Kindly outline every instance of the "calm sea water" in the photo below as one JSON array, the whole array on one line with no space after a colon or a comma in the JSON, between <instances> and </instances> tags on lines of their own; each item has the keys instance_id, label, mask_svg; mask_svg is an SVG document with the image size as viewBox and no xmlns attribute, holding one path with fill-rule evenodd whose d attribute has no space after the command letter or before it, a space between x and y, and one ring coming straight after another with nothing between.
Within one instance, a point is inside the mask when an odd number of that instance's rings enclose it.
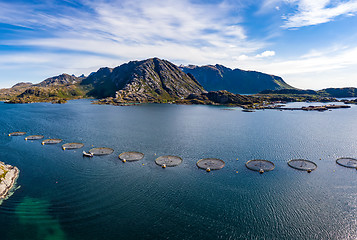
<instances>
[{"instance_id":1,"label":"calm sea water","mask_svg":"<svg viewBox=\"0 0 357 240\"><path fill-rule=\"evenodd\" d=\"M357 105L351 108L324 112L280 111L269 110L246 113L237 108L227 112L223 107L162 105L146 105L126 107L103 106L91 105L89 100L77 100L64 105L55 105L44 103L20 105L0 104L0 160L18 167L21 172L17 183L19 187L10 198L0 205L0 229L1 239L220 239L357 239L357 170L340 167L335 162L336 158L346 156L357 157ZM42 146L39 141L24 141L24 137L7 137L8 132L25 130L29 134L41 134L48 138L60 138L67 142L84 142L86 151L93 147L110 147L116 150L113 155L83 159L81 150L61 151L61 145ZM261 175L246 169L244 162L257 158L272 160L276 166L275 170ZM196 160L206 157L216 157L226 161L226 168L208 173L195 167ZM310 174L287 167L287 161L294 158L304 158L318 163L318 169ZM179 155L184 161L179 167L162 169L153 162L159 155ZM117 156L123 151L139 151L145 153L145 158L138 162L121 163Z\"/></svg>"}]
</instances>

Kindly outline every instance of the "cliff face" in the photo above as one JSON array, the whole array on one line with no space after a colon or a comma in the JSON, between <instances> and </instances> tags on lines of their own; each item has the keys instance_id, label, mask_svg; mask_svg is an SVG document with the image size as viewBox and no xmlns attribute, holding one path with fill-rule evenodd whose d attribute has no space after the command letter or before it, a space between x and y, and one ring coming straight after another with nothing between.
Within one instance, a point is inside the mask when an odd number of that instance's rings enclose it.
<instances>
[{"instance_id":1,"label":"cliff face","mask_svg":"<svg viewBox=\"0 0 357 240\"><path fill-rule=\"evenodd\" d=\"M105 68L100 69L98 72L93 73L87 78L82 81L81 85L91 85L93 89L88 94L97 98L113 97L120 102L147 102L178 99L186 97L190 94L195 93L199 94L205 91L203 87L193 78L183 72L175 65L167 61L155 58L139 61L132 61L117 67L113 69Z\"/></svg>"},{"instance_id":2,"label":"cliff face","mask_svg":"<svg viewBox=\"0 0 357 240\"><path fill-rule=\"evenodd\" d=\"M272 75L265 74L260 72L252 71L246 71L238 69L233 70L229 68L216 64L218 65L196 66L191 65L189 66L182 66L180 67L183 72L192 74L202 85L207 91L211 91L226 90L233 93L248 94L254 94L267 89L273 90L282 89L293 89L293 87L289 85L280 77Z\"/></svg>"}]
</instances>

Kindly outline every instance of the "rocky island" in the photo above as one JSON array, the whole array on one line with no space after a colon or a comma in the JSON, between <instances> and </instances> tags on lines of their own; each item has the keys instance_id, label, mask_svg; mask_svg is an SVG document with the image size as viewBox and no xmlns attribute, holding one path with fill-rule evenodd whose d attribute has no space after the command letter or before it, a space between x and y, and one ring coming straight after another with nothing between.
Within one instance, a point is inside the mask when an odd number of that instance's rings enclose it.
<instances>
[{"instance_id":1,"label":"rocky island","mask_svg":"<svg viewBox=\"0 0 357 240\"><path fill-rule=\"evenodd\" d=\"M114 68L104 67L89 75L77 77L73 75L64 74L49 78L37 84L27 83L19 83L9 89L0 89L0 99L6 103L26 103L41 102L64 103L68 100L86 98L92 98L97 99L92 103L99 104L123 106L145 103L198 104L203 105L222 105L240 107L246 110L274 109L287 110L324 111L328 109L348 108L348 106L336 105L332 107L310 106L305 108L293 109L282 108L281 103L294 102L340 102L344 104L356 104L356 100L340 100L335 98L350 97L357 97L357 92L356 88L324 89L319 91L298 89L289 85L280 77L253 71L245 71L238 69L230 69L218 64L199 67L195 66L177 66L169 61L157 58L152 58L140 61L131 61ZM252 95L242 95L242 93L249 93Z\"/></svg>"},{"instance_id":2,"label":"rocky island","mask_svg":"<svg viewBox=\"0 0 357 240\"><path fill-rule=\"evenodd\" d=\"M16 167L9 165L6 164L2 162L0 162L0 200L5 199L8 194L11 189L12 189L19 174L19 169Z\"/></svg>"}]
</instances>

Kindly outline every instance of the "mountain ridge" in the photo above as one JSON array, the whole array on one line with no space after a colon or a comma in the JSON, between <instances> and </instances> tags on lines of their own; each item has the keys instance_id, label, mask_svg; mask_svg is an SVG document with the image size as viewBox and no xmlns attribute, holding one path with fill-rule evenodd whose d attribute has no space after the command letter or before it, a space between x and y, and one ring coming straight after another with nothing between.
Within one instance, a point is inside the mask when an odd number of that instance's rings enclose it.
<instances>
[{"instance_id":1,"label":"mountain ridge","mask_svg":"<svg viewBox=\"0 0 357 240\"><path fill-rule=\"evenodd\" d=\"M255 94L261 91L269 89L271 90L284 89L295 89L295 88L286 83L281 77L273 75L263 73L256 71L247 71L236 68L237 69L232 69L219 64L213 65L207 65L201 66L191 65L185 66L181 65L180 69L186 73L191 73L201 84L207 91L211 91L226 90L233 93L238 94Z\"/></svg>"}]
</instances>

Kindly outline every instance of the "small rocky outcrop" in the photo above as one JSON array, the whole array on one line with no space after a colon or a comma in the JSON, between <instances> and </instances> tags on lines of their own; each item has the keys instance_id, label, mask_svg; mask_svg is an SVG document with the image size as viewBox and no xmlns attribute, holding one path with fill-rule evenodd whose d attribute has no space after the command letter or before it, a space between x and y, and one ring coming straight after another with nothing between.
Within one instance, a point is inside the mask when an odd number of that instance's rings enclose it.
<instances>
[{"instance_id":1,"label":"small rocky outcrop","mask_svg":"<svg viewBox=\"0 0 357 240\"><path fill-rule=\"evenodd\" d=\"M194 104L215 105L234 105L236 106L251 105L256 102L260 102L257 98L250 96L243 96L238 94L234 94L224 90L220 91L215 91L207 92L200 94L191 94L186 98L185 99L176 101L175 103L182 104Z\"/></svg>"}]
</instances>

